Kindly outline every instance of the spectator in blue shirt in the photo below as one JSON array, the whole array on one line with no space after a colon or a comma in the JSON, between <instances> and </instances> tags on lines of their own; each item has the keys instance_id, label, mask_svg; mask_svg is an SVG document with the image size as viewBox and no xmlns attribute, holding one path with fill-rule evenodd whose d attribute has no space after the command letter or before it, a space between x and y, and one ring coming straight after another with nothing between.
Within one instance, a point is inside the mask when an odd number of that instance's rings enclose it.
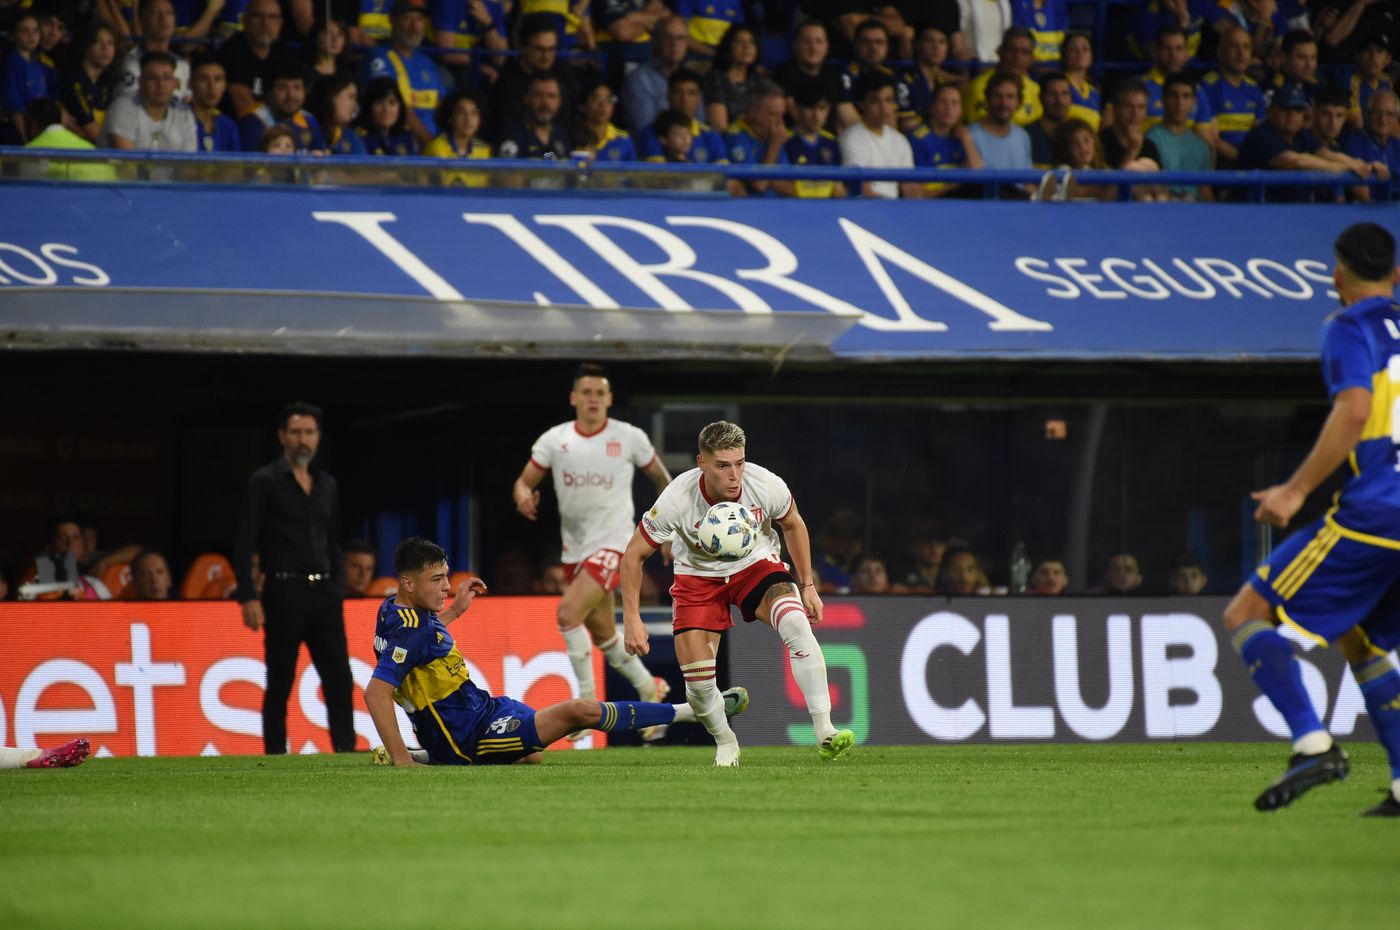
<instances>
[{"instance_id":1,"label":"spectator in blue shirt","mask_svg":"<svg viewBox=\"0 0 1400 930\"><path fill-rule=\"evenodd\" d=\"M116 35L112 27L100 21L84 27L75 42L76 60L64 76L60 102L71 117L79 133L89 141L95 143L100 134L106 111L112 100L118 84L119 76L114 66L117 44Z\"/></svg>"},{"instance_id":2,"label":"spectator in blue shirt","mask_svg":"<svg viewBox=\"0 0 1400 930\"><path fill-rule=\"evenodd\" d=\"M629 130L636 136L652 125L656 115L666 107L668 80L683 64L687 51L688 34L685 21L677 16L668 16L657 22L652 34L652 55L650 60L632 70L624 79L621 96L625 121Z\"/></svg>"},{"instance_id":3,"label":"spectator in blue shirt","mask_svg":"<svg viewBox=\"0 0 1400 930\"><path fill-rule=\"evenodd\" d=\"M266 129L276 124L285 125L291 132L296 143L296 152L325 152L326 143L316 118L303 109L306 99L305 69L301 62L291 59L283 59L272 71L269 77L269 86L264 102L238 122L243 151L258 151L260 138Z\"/></svg>"},{"instance_id":4,"label":"spectator in blue shirt","mask_svg":"<svg viewBox=\"0 0 1400 930\"><path fill-rule=\"evenodd\" d=\"M788 164L783 147L788 135L784 122L786 107L785 93L779 85L765 79L756 82L748 97L743 116L734 122L724 137L730 160L732 164ZM792 182L766 181L754 181L742 182L730 181L730 190L735 196L780 194L784 196L792 196Z\"/></svg>"},{"instance_id":5,"label":"spectator in blue shirt","mask_svg":"<svg viewBox=\"0 0 1400 930\"><path fill-rule=\"evenodd\" d=\"M836 137L825 129L833 104L817 83L806 83L798 87L793 97L795 119L792 133L784 144L783 149L788 163L796 166L813 165L821 167L835 167L843 164L840 147ZM828 180L801 180L794 182L794 194L799 198L830 198L847 196L843 182Z\"/></svg>"},{"instance_id":6,"label":"spectator in blue shirt","mask_svg":"<svg viewBox=\"0 0 1400 930\"><path fill-rule=\"evenodd\" d=\"M390 15L391 31L389 45L374 49L365 59L362 76L362 84L383 77L391 78L400 86L409 87L412 99L406 101L406 126L421 149L437 135L435 114L446 88L437 64L421 47L428 23L426 7L418 0L394 0Z\"/></svg>"},{"instance_id":7,"label":"spectator in blue shirt","mask_svg":"<svg viewBox=\"0 0 1400 930\"><path fill-rule=\"evenodd\" d=\"M210 56L196 58L192 63L192 94L191 105L195 118L197 134L197 150L201 152L212 152L217 151L236 152L241 150L241 142L237 124L228 116L217 109L227 90L226 73L222 62Z\"/></svg>"},{"instance_id":8,"label":"spectator in blue shirt","mask_svg":"<svg viewBox=\"0 0 1400 930\"><path fill-rule=\"evenodd\" d=\"M311 102L308 108L321 127L329 153L333 155L368 155L363 139L353 126L360 109L357 83L351 75L341 74L320 79L312 89Z\"/></svg>"},{"instance_id":9,"label":"spectator in blue shirt","mask_svg":"<svg viewBox=\"0 0 1400 930\"><path fill-rule=\"evenodd\" d=\"M618 100L611 86L605 81L601 81L585 97L580 108L580 118L574 134L573 142L575 150L587 150L595 161L606 162L637 161L637 153L634 142L628 132L618 127L612 122Z\"/></svg>"},{"instance_id":10,"label":"spectator in blue shirt","mask_svg":"<svg viewBox=\"0 0 1400 930\"><path fill-rule=\"evenodd\" d=\"M40 37L39 19L33 13L25 12L17 18L12 34L13 47L4 61L3 77L0 81L0 108L13 127L13 136L9 141L18 143L24 131L23 117L25 106L30 100L42 97L57 99L59 92L58 74L54 68L44 63L39 51Z\"/></svg>"},{"instance_id":11,"label":"spectator in blue shirt","mask_svg":"<svg viewBox=\"0 0 1400 930\"><path fill-rule=\"evenodd\" d=\"M1396 135L1397 119L1400 115L1400 105L1394 92L1390 90L1378 90L1370 96L1365 113L1363 129L1349 136L1344 148L1347 154L1368 165L1377 183L1353 189L1354 198L1362 201L1400 199L1400 193L1395 184L1396 177L1400 177L1400 139Z\"/></svg>"},{"instance_id":12,"label":"spectator in blue shirt","mask_svg":"<svg viewBox=\"0 0 1400 930\"><path fill-rule=\"evenodd\" d=\"M672 74L668 81L666 101L668 107L691 115L692 121L691 129L692 145L688 160L697 163L724 164L729 160L722 136L696 117L702 107L701 79L697 72L686 68L681 68ZM663 153L653 126L648 126L634 138L639 158L649 161L663 161Z\"/></svg>"},{"instance_id":13,"label":"spectator in blue shirt","mask_svg":"<svg viewBox=\"0 0 1400 930\"><path fill-rule=\"evenodd\" d=\"M572 143L566 131L556 123L562 102L557 78L548 74L539 74L532 77L527 86L525 101L525 117L523 121L506 127L496 144L497 156L503 158L568 160L572 151Z\"/></svg>"},{"instance_id":14,"label":"spectator in blue shirt","mask_svg":"<svg viewBox=\"0 0 1400 930\"><path fill-rule=\"evenodd\" d=\"M1372 166L1352 156L1327 149L1311 131L1303 127L1309 107L1307 97L1296 87L1286 86L1274 92L1266 120L1252 128L1240 147L1237 168L1246 170L1319 171L1342 173L1350 172L1363 179L1371 175ZM1264 197L1271 202L1299 202L1311 199L1311 190L1273 187L1267 190ZM1242 193L1236 195L1236 199L1245 199Z\"/></svg>"},{"instance_id":15,"label":"spectator in blue shirt","mask_svg":"<svg viewBox=\"0 0 1400 930\"><path fill-rule=\"evenodd\" d=\"M363 91L361 108L356 127L367 155L416 155L419 150L416 139L407 127L407 109L394 78L382 77L370 81Z\"/></svg>"}]
</instances>

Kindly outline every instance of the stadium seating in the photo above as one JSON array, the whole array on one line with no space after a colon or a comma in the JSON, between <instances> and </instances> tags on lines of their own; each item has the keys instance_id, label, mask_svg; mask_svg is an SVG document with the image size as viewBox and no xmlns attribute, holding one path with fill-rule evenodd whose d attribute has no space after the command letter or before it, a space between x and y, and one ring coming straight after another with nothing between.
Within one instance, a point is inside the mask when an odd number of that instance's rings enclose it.
<instances>
[{"instance_id":1,"label":"stadium seating","mask_svg":"<svg viewBox=\"0 0 1400 930\"><path fill-rule=\"evenodd\" d=\"M188 600L209 597L205 590L213 588L217 582L221 586L221 590L226 590L227 586L234 578L233 567L226 557L218 553L203 553L195 558L184 577L179 590L179 598ZM219 593L216 597L225 596Z\"/></svg>"}]
</instances>

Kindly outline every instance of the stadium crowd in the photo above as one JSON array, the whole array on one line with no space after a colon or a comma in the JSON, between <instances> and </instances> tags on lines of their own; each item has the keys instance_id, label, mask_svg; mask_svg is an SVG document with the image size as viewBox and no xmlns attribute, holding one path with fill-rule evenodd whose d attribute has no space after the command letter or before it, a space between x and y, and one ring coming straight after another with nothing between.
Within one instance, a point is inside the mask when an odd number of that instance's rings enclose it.
<instances>
[{"instance_id":1,"label":"stadium crowd","mask_svg":"<svg viewBox=\"0 0 1400 930\"><path fill-rule=\"evenodd\" d=\"M1274 169L1336 172L1339 184L1317 198L1364 200L1397 194L1389 180L1400 168L1392 47L1400 39L1395 0L1149 0L1121 13L1103 48L1095 47L1091 8L1054 0L807 0L674 0L435 0L9 0L0 3L0 143L69 148L506 158L931 168L1193 170ZM830 180L728 182L734 195L934 197L970 194L958 185L880 181L850 191ZM1078 187L1062 172L1047 175L1037 191L1010 189L1009 196L1114 198L1115 188ZM1219 194L1207 185L1137 185L1140 199L1208 200ZM486 183L480 173L452 172L443 181L470 187ZM1311 191L1281 189L1270 200L1311 200Z\"/></svg>"},{"instance_id":2,"label":"stadium crowd","mask_svg":"<svg viewBox=\"0 0 1400 930\"><path fill-rule=\"evenodd\" d=\"M843 507L832 514L814 536L814 570L823 594L976 596L1014 594L1049 596L1068 594L1137 595L1192 595L1204 593L1209 580L1198 556L1185 551L1155 583L1145 580L1135 556L1124 551L1109 556L1098 579L1070 579L1061 556L1046 553L1024 563L1024 576L1017 578L1017 565L994 564L966 540L939 533L925 525L913 529L903 550L867 549L859 515ZM46 541L13 575L13 586L0 571L0 600L55 599L144 601L233 599L238 585L228 558L220 553L201 553L186 566L176 565L161 548L128 543L108 549L99 547L96 522L89 517L64 514L51 520ZM559 595L566 588L565 570L556 556L534 562L524 550L508 549L486 575L494 593L506 595ZM392 576L377 574L376 550L368 540L350 538L342 544L345 597L383 597L393 593L397 583ZM642 604L666 604L670 569L654 563L643 577ZM254 585L260 593L264 580L254 560ZM459 573L454 585L473 573Z\"/></svg>"}]
</instances>

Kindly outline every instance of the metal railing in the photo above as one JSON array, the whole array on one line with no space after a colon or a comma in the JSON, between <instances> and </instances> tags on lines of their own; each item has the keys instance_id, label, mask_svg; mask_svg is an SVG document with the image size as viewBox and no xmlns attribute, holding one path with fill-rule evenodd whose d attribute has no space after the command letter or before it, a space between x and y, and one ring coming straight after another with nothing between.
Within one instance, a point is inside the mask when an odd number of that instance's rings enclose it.
<instances>
[{"instance_id":1,"label":"metal railing","mask_svg":"<svg viewBox=\"0 0 1400 930\"><path fill-rule=\"evenodd\" d=\"M856 192L866 182L889 181L923 184L959 185L978 190L985 199L997 199L1017 189L1021 198L1041 184L1047 172L1039 170L1007 171L980 169L876 169L844 167L721 164L708 165L643 162L597 162L590 160L440 159L417 156L278 156L248 153L185 153L0 147L0 183L23 181L150 183L192 185L264 185L306 187L388 187L422 189L467 188L474 192L587 190L596 192L659 193L699 196L723 196L730 182L840 181ZM1136 188L1204 186L1235 192L1234 199L1262 203L1271 189L1307 189L1330 197L1348 188L1370 184L1374 199L1383 200L1400 195L1398 182L1367 182L1348 173L1265 171L1082 171L1072 175L1079 185L1116 187L1118 200L1130 200Z\"/></svg>"}]
</instances>

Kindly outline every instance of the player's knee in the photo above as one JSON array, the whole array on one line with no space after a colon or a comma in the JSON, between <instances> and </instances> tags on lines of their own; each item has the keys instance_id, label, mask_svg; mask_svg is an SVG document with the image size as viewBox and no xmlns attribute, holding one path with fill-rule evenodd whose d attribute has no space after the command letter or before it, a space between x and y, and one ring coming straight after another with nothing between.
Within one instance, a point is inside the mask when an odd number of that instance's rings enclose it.
<instances>
[{"instance_id":1,"label":"player's knee","mask_svg":"<svg viewBox=\"0 0 1400 930\"><path fill-rule=\"evenodd\" d=\"M591 699L574 699L569 702L569 712L573 725L577 728L589 727L598 722L601 716L601 706L598 701Z\"/></svg>"},{"instance_id":2,"label":"player's knee","mask_svg":"<svg viewBox=\"0 0 1400 930\"><path fill-rule=\"evenodd\" d=\"M1223 624L1226 632L1232 632L1251 620L1266 619L1269 612L1268 604L1247 585L1232 600L1226 608L1222 616Z\"/></svg>"}]
</instances>

